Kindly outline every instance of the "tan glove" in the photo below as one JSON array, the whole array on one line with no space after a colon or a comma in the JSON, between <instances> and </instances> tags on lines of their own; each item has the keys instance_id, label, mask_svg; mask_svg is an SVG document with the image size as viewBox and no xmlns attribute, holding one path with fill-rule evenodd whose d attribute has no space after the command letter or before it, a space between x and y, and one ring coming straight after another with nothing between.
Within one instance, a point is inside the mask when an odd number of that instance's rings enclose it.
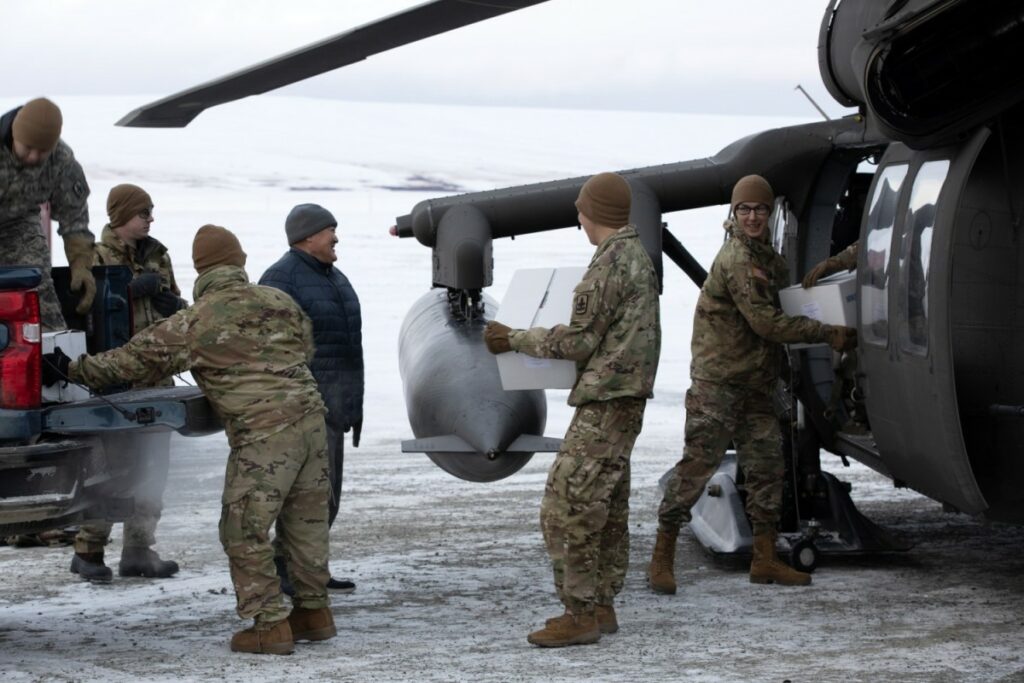
<instances>
[{"instance_id":1,"label":"tan glove","mask_svg":"<svg viewBox=\"0 0 1024 683\"><path fill-rule=\"evenodd\" d=\"M825 340L835 352L841 352L853 350L857 345L857 333L856 329L849 327L833 325L824 325Z\"/></svg>"},{"instance_id":2,"label":"tan glove","mask_svg":"<svg viewBox=\"0 0 1024 683\"><path fill-rule=\"evenodd\" d=\"M65 237L64 242L65 251L70 269L70 289L74 292L81 292L79 302L75 309L78 314L85 315L91 308L96 291L95 280L91 271L94 255L94 244L91 235L73 233Z\"/></svg>"},{"instance_id":3,"label":"tan glove","mask_svg":"<svg viewBox=\"0 0 1024 683\"><path fill-rule=\"evenodd\" d=\"M509 339L509 334L512 328L495 321L489 321L485 327L484 332L484 340L488 350L495 355L512 351Z\"/></svg>"},{"instance_id":4,"label":"tan glove","mask_svg":"<svg viewBox=\"0 0 1024 683\"><path fill-rule=\"evenodd\" d=\"M806 274L802 281L803 288L809 288L815 285L819 279L843 270L843 266L835 256L833 256L819 263Z\"/></svg>"}]
</instances>

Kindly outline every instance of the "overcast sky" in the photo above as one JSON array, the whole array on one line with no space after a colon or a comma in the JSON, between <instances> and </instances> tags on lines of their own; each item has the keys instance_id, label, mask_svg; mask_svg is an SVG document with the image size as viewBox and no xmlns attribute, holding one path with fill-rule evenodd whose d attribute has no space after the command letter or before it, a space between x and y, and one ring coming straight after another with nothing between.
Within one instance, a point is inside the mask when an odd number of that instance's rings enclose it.
<instances>
[{"instance_id":1,"label":"overcast sky","mask_svg":"<svg viewBox=\"0 0 1024 683\"><path fill-rule=\"evenodd\" d=\"M546 3L413 44L278 91L287 94L362 100L449 102L460 104L513 105L692 112L811 115L811 105L793 88L801 83L830 114L843 113L821 85L817 61L818 31L826 3L818 0L550 0ZM403 0L83 0L0 0L5 31L0 49L5 95L120 94L163 96L420 3Z\"/></svg>"}]
</instances>

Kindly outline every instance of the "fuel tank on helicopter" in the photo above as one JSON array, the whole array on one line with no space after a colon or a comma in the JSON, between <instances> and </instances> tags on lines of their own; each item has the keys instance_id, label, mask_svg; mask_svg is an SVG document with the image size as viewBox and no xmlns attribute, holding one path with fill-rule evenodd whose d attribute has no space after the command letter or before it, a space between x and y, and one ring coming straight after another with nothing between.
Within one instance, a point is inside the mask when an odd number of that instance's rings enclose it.
<instances>
[{"instance_id":1,"label":"fuel tank on helicopter","mask_svg":"<svg viewBox=\"0 0 1024 683\"><path fill-rule=\"evenodd\" d=\"M433 462L450 474L469 481L482 482L494 481L511 475L527 464L536 451L557 451L561 440L542 436L548 414L544 390L506 391L502 387L495 358L485 347L482 336L483 327L498 308L489 296L481 297L479 316L462 316L446 288L434 288L418 299L405 317L399 336L399 364L409 421L416 439L403 441L403 452L425 452Z\"/></svg>"}]
</instances>

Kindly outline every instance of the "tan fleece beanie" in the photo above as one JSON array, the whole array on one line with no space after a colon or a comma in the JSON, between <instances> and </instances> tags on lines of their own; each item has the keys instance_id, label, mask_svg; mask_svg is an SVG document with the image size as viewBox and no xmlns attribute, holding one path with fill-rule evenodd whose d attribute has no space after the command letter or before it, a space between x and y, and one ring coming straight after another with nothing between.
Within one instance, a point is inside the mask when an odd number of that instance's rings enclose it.
<instances>
[{"instance_id":1,"label":"tan fleece beanie","mask_svg":"<svg viewBox=\"0 0 1024 683\"><path fill-rule=\"evenodd\" d=\"M731 203L732 211L739 203L764 204L772 208L774 202L774 192L766 179L758 175L748 175L738 180L733 189Z\"/></svg>"},{"instance_id":2,"label":"tan fleece beanie","mask_svg":"<svg viewBox=\"0 0 1024 683\"><path fill-rule=\"evenodd\" d=\"M12 124L12 136L15 141L33 148L48 151L53 151L59 141L62 127L62 115L60 109L51 101L45 98L37 98L26 103L17 113Z\"/></svg>"},{"instance_id":3,"label":"tan fleece beanie","mask_svg":"<svg viewBox=\"0 0 1024 683\"><path fill-rule=\"evenodd\" d=\"M225 265L244 267L246 260L246 256L236 236L229 230L220 226L208 224L201 227L196 233L193 244L193 260L196 271L199 275L216 266Z\"/></svg>"},{"instance_id":4,"label":"tan fleece beanie","mask_svg":"<svg viewBox=\"0 0 1024 683\"><path fill-rule=\"evenodd\" d=\"M575 205L578 211L600 225L612 228L620 228L628 223L631 204L631 192L628 182L620 175L608 171L593 176L583 185Z\"/></svg>"},{"instance_id":5,"label":"tan fleece beanie","mask_svg":"<svg viewBox=\"0 0 1024 683\"><path fill-rule=\"evenodd\" d=\"M141 188L132 184L120 184L111 189L107 201L107 212L111 228L117 228L126 224L134 217L144 210L152 209L153 203L149 194Z\"/></svg>"}]
</instances>

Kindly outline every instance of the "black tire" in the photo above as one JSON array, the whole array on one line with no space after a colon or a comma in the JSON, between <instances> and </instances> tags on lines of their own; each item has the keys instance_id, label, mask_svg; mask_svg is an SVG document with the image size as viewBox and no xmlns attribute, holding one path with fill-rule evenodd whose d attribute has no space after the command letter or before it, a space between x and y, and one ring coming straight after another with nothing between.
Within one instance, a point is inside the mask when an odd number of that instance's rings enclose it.
<instances>
[{"instance_id":1,"label":"black tire","mask_svg":"<svg viewBox=\"0 0 1024 683\"><path fill-rule=\"evenodd\" d=\"M819 557L819 552L811 539L803 539L792 546L790 553L790 564L796 570L809 573L813 573L817 566Z\"/></svg>"}]
</instances>

